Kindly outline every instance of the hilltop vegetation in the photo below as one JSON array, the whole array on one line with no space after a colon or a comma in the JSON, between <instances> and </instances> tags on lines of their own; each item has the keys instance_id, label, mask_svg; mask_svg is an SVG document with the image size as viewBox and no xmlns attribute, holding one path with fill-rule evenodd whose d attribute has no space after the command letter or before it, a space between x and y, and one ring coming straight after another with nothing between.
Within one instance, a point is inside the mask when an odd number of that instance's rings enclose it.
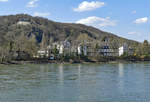
<instances>
[{"instance_id":1,"label":"hilltop vegetation","mask_svg":"<svg viewBox=\"0 0 150 102\"><path fill-rule=\"evenodd\" d=\"M4 40L3 38L7 39L6 35L11 35L16 37L23 36L24 36L30 39L33 35L38 43L41 43L43 40L43 35L45 35L46 39L45 39L47 44L51 40L52 42L57 41L63 41L67 39L71 41L80 40L85 40L96 41L94 40L101 41L104 37L108 37L110 40L114 40L119 42L120 43L124 42L131 43L137 43L137 42L129 40L122 38L110 33L102 31L98 29L91 27L79 24L60 23L51 21L47 19L38 17L34 17L27 15L22 14L18 15L2 16L0 18L0 36L2 37L0 40ZM27 19L30 23L30 25L24 26L18 26L17 23L21 18Z\"/></svg>"}]
</instances>

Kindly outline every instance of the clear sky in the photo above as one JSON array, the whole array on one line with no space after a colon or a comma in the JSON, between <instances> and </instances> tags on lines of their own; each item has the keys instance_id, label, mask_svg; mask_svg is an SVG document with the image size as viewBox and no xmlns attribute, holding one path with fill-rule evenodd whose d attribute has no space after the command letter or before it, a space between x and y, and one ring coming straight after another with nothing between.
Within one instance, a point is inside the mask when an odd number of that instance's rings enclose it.
<instances>
[{"instance_id":1,"label":"clear sky","mask_svg":"<svg viewBox=\"0 0 150 102\"><path fill-rule=\"evenodd\" d=\"M51 20L53 20L59 22L80 23L96 27L100 29L105 31L114 33L115 34L126 38L135 40L140 41L144 41L142 40L146 39L150 41L150 0L84 0L33 0L0 0L0 15L4 15L17 14L24 13L29 14L33 16L38 16L45 17Z\"/></svg>"}]
</instances>

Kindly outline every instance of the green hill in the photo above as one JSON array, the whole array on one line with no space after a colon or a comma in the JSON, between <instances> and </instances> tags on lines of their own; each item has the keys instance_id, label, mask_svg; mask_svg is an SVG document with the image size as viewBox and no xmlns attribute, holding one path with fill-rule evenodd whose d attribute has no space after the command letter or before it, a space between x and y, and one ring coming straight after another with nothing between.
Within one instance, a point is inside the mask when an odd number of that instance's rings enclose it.
<instances>
[{"instance_id":1,"label":"green hill","mask_svg":"<svg viewBox=\"0 0 150 102\"><path fill-rule=\"evenodd\" d=\"M35 36L37 43L41 43L43 39L43 34L45 37L48 44L51 39L52 42L57 41L63 41L67 39L71 41L82 41L80 40L100 41L104 39L104 37L108 37L110 40L114 40L119 42L120 43L124 42L129 43L136 43L138 42L134 41L119 37L113 34L106 32L100 30L93 27L78 24L60 23L48 20L48 19L37 17L33 17L28 15L20 14L19 15L1 16L0 17L0 41L8 40L7 37L9 36L13 36L16 38L20 36L25 36L29 38L29 39L34 36ZM26 25L16 24L20 21L24 21L25 20L26 22L30 22L30 24Z\"/></svg>"},{"instance_id":2,"label":"green hill","mask_svg":"<svg viewBox=\"0 0 150 102\"><path fill-rule=\"evenodd\" d=\"M114 43L121 44L126 43L130 46L136 46L140 43L139 42L131 40L126 39L115 35L114 34L102 31L93 27L80 24L62 23L52 21L44 18L38 17L33 17L29 15L23 14L17 14L19 15L0 16L0 56L2 56L7 57L4 55L8 55L8 53L16 51L24 51L30 53L33 51L36 52L41 46L42 43L45 47L54 42L57 42L67 40L71 42L71 43L78 42L86 41L91 42L95 42L99 43L103 41L106 37L108 38L110 43Z\"/></svg>"}]
</instances>

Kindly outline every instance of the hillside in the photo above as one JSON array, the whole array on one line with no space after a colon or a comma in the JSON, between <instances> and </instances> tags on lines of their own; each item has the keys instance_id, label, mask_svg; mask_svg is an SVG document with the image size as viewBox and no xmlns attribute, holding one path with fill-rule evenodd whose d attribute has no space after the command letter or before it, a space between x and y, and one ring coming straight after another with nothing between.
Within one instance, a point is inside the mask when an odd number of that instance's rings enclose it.
<instances>
[{"instance_id":1,"label":"hillside","mask_svg":"<svg viewBox=\"0 0 150 102\"><path fill-rule=\"evenodd\" d=\"M105 37L109 38L110 41L114 41L120 44L125 42L129 45L134 45L139 43L135 41L134 41L119 37L113 34L106 32L100 30L93 27L83 25L79 24L60 23L43 18L37 17L33 17L29 15L21 14L17 14L19 15L0 16L0 43L2 44L6 42L16 40L19 42L19 38L22 37L26 37L26 41L27 40L33 39L36 40L37 44L38 45L44 42L45 46L52 42L68 40L72 42L77 41L91 41L98 42L102 41ZM27 22L30 24L25 24L17 23L21 21Z\"/></svg>"}]
</instances>

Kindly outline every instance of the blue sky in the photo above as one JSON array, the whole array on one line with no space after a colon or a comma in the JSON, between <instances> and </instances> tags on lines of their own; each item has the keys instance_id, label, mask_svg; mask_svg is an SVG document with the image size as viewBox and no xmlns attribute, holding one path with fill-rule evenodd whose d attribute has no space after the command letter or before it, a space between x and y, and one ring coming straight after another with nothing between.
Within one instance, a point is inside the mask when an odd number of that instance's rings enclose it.
<instances>
[{"instance_id":1,"label":"blue sky","mask_svg":"<svg viewBox=\"0 0 150 102\"><path fill-rule=\"evenodd\" d=\"M134 40L141 41L141 42L145 39L146 39L150 41L149 33L150 35L150 12L149 14L150 8L150 0L84 0L34 0L0 0L0 15L4 15L17 14L24 13L29 14L33 16L38 16L45 17L51 20L53 20L59 22L80 23L92 26L108 32L111 32L119 36Z\"/></svg>"}]
</instances>

